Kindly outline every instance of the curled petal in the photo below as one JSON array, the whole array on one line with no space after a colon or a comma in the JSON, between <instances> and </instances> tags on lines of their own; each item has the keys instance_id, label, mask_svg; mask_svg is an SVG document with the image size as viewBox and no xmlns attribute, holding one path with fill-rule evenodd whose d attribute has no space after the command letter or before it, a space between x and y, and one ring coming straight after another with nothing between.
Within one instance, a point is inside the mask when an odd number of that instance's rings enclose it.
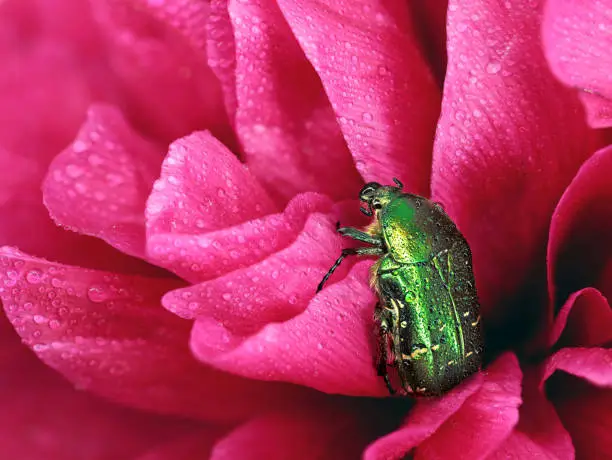
<instances>
[{"instance_id":1,"label":"curled petal","mask_svg":"<svg viewBox=\"0 0 612 460\"><path fill-rule=\"evenodd\" d=\"M248 2L216 2L214 8L217 15L209 25L215 35L213 45L217 52L228 51L227 55L217 55L213 62L226 87L235 84L235 89L227 88L227 103L231 106L235 96L235 127L245 153L246 162L255 174L274 196L285 201L299 192L313 191L327 194L335 198L347 198L362 184L318 75L301 50L275 1L271 0L259 0ZM226 42L229 19L233 30L232 45ZM223 12L221 3L228 3L228 13ZM235 67L235 76L230 73Z\"/></svg>"},{"instance_id":2,"label":"curled petal","mask_svg":"<svg viewBox=\"0 0 612 460\"><path fill-rule=\"evenodd\" d=\"M74 142L53 161L43 185L43 199L52 217L57 224L74 231L102 239L123 252L141 258L145 257L145 241L144 208L162 159L161 150L134 132L125 121L120 112L113 107L98 105L89 110L87 119Z\"/></svg>"},{"instance_id":3,"label":"curled petal","mask_svg":"<svg viewBox=\"0 0 612 460\"><path fill-rule=\"evenodd\" d=\"M162 166L161 177L157 180L147 203L146 214L148 235L164 233L188 233L193 234L220 229L274 212L276 207L259 183L231 152L208 132L197 132L173 142L170 147L169 152Z\"/></svg>"},{"instance_id":4,"label":"curled petal","mask_svg":"<svg viewBox=\"0 0 612 460\"><path fill-rule=\"evenodd\" d=\"M581 377L596 385L608 387L612 386L612 349L596 348L565 348L558 351L547 360L544 371L541 384L556 371L561 370L576 376Z\"/></svg>"},{"instance_id":5,"label":"curled petal","mask_svg":"<svg viewBox=\"0 0 612 460\"><path fill-rule=\"evenodd\" d=\"M581 167L576 176L563 195L553 214L549 234L548 255L549 267L548 271L549 291L552 295L551 302L551 315L570 293L588 286L597 287L608 299L612 294L610 288L612 280L612 247L609 243L609 236L612 231L612 193L609 180L612 170L612 147L607 147L598 151Z\"/></svg>"},{"instance_id":6,"label":"curled petal","mask_svg":"<svg viewBox=\"0 0 612 460\"><path fill-rule=\"evenodd\" d=\"M612 77L605 69L612 65L612 39L610 33L612 26L612 11L606 1L590 2L575 0L548 0L545 4L542 34L545 52L552 70L559 79L567 85L584 91L582 99L588 114L590 124L594 127L612 127Z\"/></svg>"},{"instance_id":7,"label":"curled petal","mask_svg":"<svg viewBox=\"0 0 612 460\"><path fill-rule=\"evenodd\" d=\"M365 460L392 459L402 459L411 451L417 459L442 459L449 458L468 459L485 458L487 454L497 448L513 429L518 420L518 408L520 404L521 374L516 357L508 354L500 358L483 373L477 374L440 399L419 401L402 427L393 433L378 440L367 449L364 456Z\"/></svg>"},{"instance_id":8,"label":"curled petal","mask_svg":"<svg viewBox=\"0 0 612 460\"><path fill-rule=\"evenodd\" d=\"M312 387L324 392L352 395L380 396L387 393L382 380L376 376L373 362L374 356L372 343L374 296L367 284L367 262L362 262L354 268L349 276L326 288L311 300L303 312L281 322L270 322L249 336L249 317L237 308L225 315L221 309L216 313L218 320L207 316L201 316L196 320L192 334L192 349L198 358L217 367L237 374L261 379L286 381ZM284 314L286 318L293 307L289 298L289 303L271 303L276 308L261 313L269 316ZM313 290L323 271L301 290ZM280 297L283 293L271 286L267 291ZM224 326L225 318L235 324L234 329ZM237 326L241 321L245 333L241 334ZM258 321L258 315L253 315L253 320ZM290 276L289 280L300 277Z\"/></svg>"},{"instance_id":9,"label":"curled petal","mask_svg":"<svg viewBox=\"0 0 612 460\"><path fill-rule=\"evenodd\" d=\"M203 316L211 316L236 332L252 331L270 322L283 321L304 310L315 293L316 287L333 262L334 256L340 252L338 236L334 234L332 221L326 216L315 214L308 218L303 230L291 245L259 263L200 284L171 292L165 296L163 302L167 308L180 316L191 319ZM334 277L341 277L341 270Z\"/></svg>"},{"instance_id":10,"label":"curled petal","mask_svg":"<svg viewBox=\"0 0 612 460\"><path fill-rule=\"evenodd\" d=\"M136 277L89 270L61 265L30 257L11 249L3 248L0 254L0 293L6 314L23 341L47 364L61 373L77 386L126 405L160 413L226 421L244 418L250 414L285 401L298 400L308 392L284 386L246 380L203 366L193 358L187 346L190 324L165 311L158 302L162 294L183 284L173 279Z\"/></svg>"},{"instance_id":11,"label":"curled petal","mask_svg":"<svg viewBox=\"0 0 612 460\"><path fill-rule=\"evenodd\" d=\"M521 403L521 383L522 375L516 356L506 353L485 370L485 378L481 388L467 399L458 411L416 449L416 458L433 459L455 458L460 459L483 459L503 442L512 431L519 419L519 407Z\"/></svg>"},{"instance_id":12,"label":"curled petal","mask_svg":"<svg viewBox=\"0 0 612 460\"><path fill-rule=\"evenodd\" d=\"M495 324L509 311L501 307L492 312L493 307L511 299L520 287L529 285L530 295L544 288L545 258L540 248L544 247L550 216L559 197L581 164L593 150L594 136L585 124L579 102L574 93L557 82L548 69L539 44L539 2L499 2L495 0L480 0L468 3L450 0L448 17L448 44L449 56L442 107L434 149L432 194L455 220L472 247L476 279L484 312L493 314Z\"/></svg>"},{"instance_id":13,"label":"curled petal","mask_svg":"<svg viewBox=\"0 0 612 460\"><path fill-rule=\"evenodd\" d=\"M479 373L441 398L417 401L417 403L411 411L404 425L392 433L380 438L369 446L364 453L364 460L373 460L384 459L389 460L405 458L406 454L414 449L422 442L429 437L462 407L467 398L479 390L483 384L483 375Z\"/></svg>"},{"instance_id":14,"label":"curled petal","mask_svg":"<svg viewBox=\"0 0 612 460\"><path fill-rule=\"evenodd\" d=\"M593 288L586 288L570 296L558 314L549 335L548 345L553 346L556 342L559 347L569 346L580 347L598 346L612 341L612 311L606 298L597 290Z\"/></svg>"},{"instance_id":15,"label":"curled petal","mask_svg":"<svg viewBox=\"0 0 612 460\"><path fill-rule=\"evenodd\" d=\"M428 195L431 142L439 109L439 91L418 47L406 2L396 0L385 2L334 0L280 0L279 5L291 29L320 78L338 119L343 134L356 162L357 168L366 181L376 180L388 184L394 176L400 178L409 190L424 195Z\"/></svg>"}]
</instances>

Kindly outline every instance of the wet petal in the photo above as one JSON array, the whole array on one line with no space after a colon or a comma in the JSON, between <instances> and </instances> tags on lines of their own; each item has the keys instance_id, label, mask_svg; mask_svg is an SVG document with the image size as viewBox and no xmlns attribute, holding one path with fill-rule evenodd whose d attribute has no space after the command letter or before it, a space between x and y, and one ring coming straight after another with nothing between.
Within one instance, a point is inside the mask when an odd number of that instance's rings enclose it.
<instances>
[{"instance_id":1,"label":"wet petal","mask_svg":"<svg viewBox=\"0 0 612 460\"><path fill-rule=\"evenodd\" d=\"M326 406L306 407L295 413L273 413L260 416L237 428L216 444L212 451L211 460L231 460L235 459L252 460L265 459L269 460L300 459L309 460L315 458L323 460L350 459L359 458L363 448L371 436L362 414L343 404L334 404L330 402Z\"/></svg>"},{"instance_id":2,"label":"wet petal","mask_svg":"<svg viewBox=\"0 0 612 460\"><path fill-rule=\"evenodd\" d=\"M419 400L411 411L404 425L395 431L379 439L370 445L364 452L364 460L373 460L384 459L388 460L405 458L405 455L429 437L460 409L467 399L481 388L484 380L483 375L479 373L441 398Z\"/></svg>"},{"instance_id":3,"label":"wet petal","mask_svg":"<svg viewBox=\"0 0 612 460\"><path fill-rule=\"evenodd\" d=\"M280 385L272 386L239 378L203 366L193 358L187 346L190 324L165 311L158 303L162 293L182 285L177 280L119 275L60 265L27 256L5 247L0 254L1 296L7 316L23 340L47 364L61 373L77 386L126 405L156 412L208 419L229 420L239 419L259 410L288 401L299 401L308 392Z\"/></svg>"},{"instance_id":4,"label":"wet petal","mask_svg":"<svg viewBox=\"0 0 612 460\"><path fill-rule=\"evenodd\" d=\"M100 460L115 460L119 458L131 458L156 446L168 442L176 436L181 436L193 429L193 423L173 418L141 413L109 403L79 390L41 362L25 347L2 314L0 321L1 338L0 369L2 376L0 380L0 403L3 408L0 417L0 437L2 441L2 454L5 458L18 459L79 460L83 459Z\"/></svg>"},{"instance_id":5,"label":"wet petal","mask_svg":"<svg viewBox=\"0 0 612 460\"><path fill-rule=\"evenodd\" d=\"M612 39L610 33L612 26L612 11L608 2L602 1L592 2L549 0L545 4L542 37L547 58L552 70L559 79L568 86L588 91L582 99L588 114L590 124L594 127L605 127L612 126L612 78L606 69L612 66Z\"/></svg>"},{"instance_id":6,"label":"wet petal","mask_svg":"<svg viewBox=\"0 0 612 460\"><path fill-rule=\"evenodd\" d=\"M348 198L362 185L329 102L317 74L301 50L276 3L271 0L262 0L255 2L229 2L228 13L223 12L221 1L215 4L216 19L210 23L211 30L217 34L212 44L216 50L230 53L212 60L226 87L234 83L236 89L227 89L227 102L231 106L235 96L235 126L245 153L245 160L254 173L275 197L285 201L300 192L311 191L325 193L335 198ZM228 44L228 19L234 31L233 44ZM227 73L235 67L235 76Z\"/></svg>"},{"instance_id":7,"label":"wet petal","mask_svg":"<svg viewBox=\"0 0 612 460\"><path fill-rule=\"evenodd\" d=\"M196 320L192 334L192 349L198 358L219 368L241 375L267 380L278 380L309 386L324 392L354 395L386 395L386 390L381 379L376 376L373 361L373 312L375 300L374 294L367 284L367 261L356 266L349 276L326 288L310 301L302 313L294 315L304 308L303 302L311 297L324 269L299 291L302 297L291 304L291 300L268 302L252 306L256 313L251 315L246 307L235 306L227 314L220 308L210 316L201 316ZM287 276L287 280L300 280L299 276L284 274L292 265L279 272L279 276ZM266 290L272 294L284 298L283 291L272 288ZM270 321L262 327L261 319Z\"/></svg>"},{"instance_id":8,"label":"wet petal","mask_svg":"<svg viewBox=\"0 0 612 460\"><path fill-rule=\"evenodd\" d=\"M544 255L537 249L544 246L549 220L555 203L581 163L592 151L589 144L591 139L575 95L561 86L549 72L540 48L538 9L533 3L481 0L467 4L452 0L448 16L449 56L442 108L434 150L432 189L434 198L442 203L472 245L476 278L483 309L487 313L530 281L530 291L538 291L539 276L544 274ZM502 308L497 308L493 315L508 313Z\"/></svg>"},{"instance_id":9,"label":"wet petal","mask_svg":"<svg viewBox=\"0 0 612 460\"><path fill-rule=\"evenodd\" d=\"M521 384L522 374L515 356L511 354L505 354L486 369L484 382L479 390L467 399L460 409L431 436L418 446L416 452L416 459L442 459L446 458L467 459L484 458L500 446L512 431L519 419L519 407L521 403Z\"/></svg>"},{"instance_id":10,"label":"wet petal","mask_svg":"<svg viewBox=\"0 0 612 460\"><path fill-rule=\"evenodd\" d=\"M552 347L556 342L558 347L564 347L568 346L581 347L599 346L612 341L612 311L606 298L598 291L592 288L585 288L569 297L557 316L550 332L548 344Z\"/></svg>"},{"instance_id":11,"label":"wet petal","mask_svg":"<svg viewBox=\"0 0 612 460\"><path fill-rule=\"evenodd\" d=\"M320 214L313 214L307 220L304 228L291 245L258 263L206 282L171 292L164 296L163 303L167 308L183 317L192 319L202 316L209 316L223 322L224 326L241 333L251 332L269 322L284 321L303 311L315 294L317 286L340 251L340 239L335 233L331 218ZM342 271L334 275L335 280L341 277Z\"/></svg>"},{"instance_id":12,"label":"wet petal","mask_svg":"<svg viewBox=\"0 0 612 460\"><path fill-rule=\"evenodd\" d=\"M148 241L149 253L156 263L171 270L183 278L193 282L206 281L259 262L278 251L282 250L291 244L302 229L307 218L311 213L330 211L331 201L322 195L308 193L299 195L290 202L283 213L272 214L224 229L200 234L182 234L162 233L151 236Z\"/></svg>"},{"instance_id":13,"label":"wet petal","mask_svg":"<svg viewBox=\"0 0 612 460\"><path fill-rule=\"evenodd\" d=\"M97 105L89 110L87 119L74 142L53 161L43 185L43 196L45 204L56 223L75 232L93 236L104 240L121 251L141 258L145 258L144 206L156 176L162 159L161 149L148 142L132 130L119 111L112 107Z\"/></svg>"},{"instance_id":14,"label":"wet petal","mask_svg":"<svg viewBox=\"0 0 612 460\"><path fill-rule=\"evenodd\" d=\"M612 231L612 191L609 185L609 179L612 172L612 147L607 147L598 151L581 167L576 176L563 195L553 215L550 227L548 251L549 268L548 272L549 282L549 291L555 296L550 300L556 308L567 298L568 294L588 286L597 287L608 299L612 293L612 246L609 242L609 236Z\"/></svg>"},{"instance_id":15,"label":"wet petal","mask_svg":"<svg viewBox=\"0 0 612 460\"><path fill-rule=\"evenodd\" d=\"M206 24L209 8L208 3L195 0L175 0L167 2L152 2L141 0L129 2L107 0L92 2L94 16L102 30L111 58L111 66L119 81L118 85L125 96L123 107L135 126L158 139L169 141L185 135L197 129L209 129L222 138L229 138L228 125L217 80L206 63Z\"/></svg>"},{"instance_id":16,"label":"wet petal","mask_svg":"<svg viewBox=\"0 0 612 460\"><path fill-rule=\"evenodd\" d=\"M553 405L548 401L538 385L539 379L538 368L528 368L523 384L523 402L519 411L519 423L512 433L496 450L488 459L527 458L538 458L555 460L574 460L574 450L571 437L565 429L558 416Z\"/></svg>"},{"instance_id":17,"label":"wet petal","mask_svg":"<svg viewBox=\"0 0 612 460\"><path fill-rule=\"evenodd\" d=\"M596 348L565 348L558 351L547 360L542 381L543 382L556 371L561 370L576 376L581 377L596 385L609 387L612 386L612 349Z\"/></svg>"},{"instance_id":18,"label":"wet petal","mask_svg":"<svg viewBox=\"0 0 612 460\"><path fill-rule=\"evenodd\" d=\"M350 0L318 1L309 0L291 1L283 0L278 2L291 29L320 78L340 123L340 127L356 162L357 168L366 181L376 180L388 184L394 176L400 178L410 191L424 195L428 194L431 143L439 108L439 92L417 45L407 4L401 1L387 2L384 6L378 2Z\"/></svg>"},{"instance_id":19,"label":"wet petal","mask_svg":"<svg viewBox=\"0 0 612 460\"><path fill-rule=\"evenodd\" d=\"M147 203L146 213L148 234L153 235L161 233L199 233L220 229L273 212L277 209L267 194L245 166L217 140L209 132L197 132L173 142L170 147L168 155L164 161L160 177L157 181Z\"/></svg>"}]
</instances>

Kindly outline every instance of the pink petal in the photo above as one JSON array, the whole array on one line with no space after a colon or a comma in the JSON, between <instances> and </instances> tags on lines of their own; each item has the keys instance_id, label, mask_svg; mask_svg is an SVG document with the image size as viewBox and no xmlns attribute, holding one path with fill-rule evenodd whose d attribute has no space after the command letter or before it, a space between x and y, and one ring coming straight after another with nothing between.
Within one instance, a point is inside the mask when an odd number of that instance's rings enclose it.
<instances>
[{"instance_id":1,"label":"pink petal","mask_svg":"<svg viewBox=\"0 0 612 460\"><path fill-rule=\"evenodd\" d=\"M135 125L149 134L166 141L178 138L197 129L209 129L223 138L230 137L218 82L207 64L205 51L206 25L209 8L208 3L195 0L175 0L161 3L139 0L128 2L109 0L93 2L94 15L104 34L109 51L112 67L119 80L119 85L125 96L124 107Z\"/></svg>"},{"instance_id":2,"label":"pink petal","mask_svg":"<svg viewBox=\"0 0 612 460\"><path fill-rule=\"evenodd\" d=\"M612 78L606 70L612 65L612 61L610 28L612 24L612 11L608 2L601 2L548 0L545 5L542 35L545 52L552 70L561 81L569 86L594 92L593 96L587 95L582 99L588 114L590 125L596 127L612 126L609 110L612 106ZM606 113L602 112L603 106Z\"/></svg>"},{"instance_id":3,"label":"pink petal","mask_svg":"<svg viewBox=\"0 0 612 460\"><path fill-rule=\"evenodd\" d=\"M56 373L43 364L20 343L14 331L4 327L6 321L3 315L0 319L2 326L0 365L2 376L0 383L0 403L3 409L0 416L0 437L2 441L2 456L8 459L87 460L106 460L127 459L193 430L193 424L173 418L140 413L113 405L77 389Z\"/></svg>"},{"instance_id":4,"label":"pink petal","mask_svg":"<svg viewBox=\"0 0 612 460\"><path fill-rule=\"evenodd\" d=\"M45 204L56 223L76 232L101 238L121 251L141 258L145 257L144 212L145 202L160 168L161 151L132 130L119 111L112 107L97 105L89 110L88 117L75 141L52 162L43 186L43 195Z\"/></svg>"},{"instance_id":5,"label":"pink petal","mask_svg":"<svg viewBox=\"0 0 612 460\"><path fill-rule=\"evenodd\" d=\"M550 393L563 424L570 434L575 448L577 459L607 459L612 451L612 438L610 434L612 427L612 391L608 389L599 389L580 380L572 377L561 378L553 377L552 382L548 385Z\"/></svg>"},{"instance_id":6,"label":"pink petal","mask_svg":"<svg viewBox=\"0 0 612 460\"><path fill-rule=\"evenodd\" d=\"M466 400L459 410L432 435L417 447L415 459L475 459L484 458L498 447L512 431L519 419L519 407L521 403L521 382L522 374L515 355L507 354L499 358L486 370L485 379L480 389Z\"/></svg>"},{"instance_id":7,"label":"pink petal","mask_svg":"<svg viewBox=\"0 0 612 460\"><path fill-rule=\"evenodd\" d=\"M561 460L574 460L574 452L571 437L564 428L552 404L548 401L538 385L540 376L538 372L539 368L533 368L525 374L523 385L523 402L519 411L519 423L512 433L506 440L489 458L498 459L514 458L518 459L525 458L546 458Z\"/></svg>"},{"instance_id":8,"label":"pink petal","mask_svg":"<svg viewBox=\"0 0 612 460\"><path fill-rule=\"evenodd\" d=\"M487 460L518 460L527 459L550 460L574 460L573 449L568 452L564 452L563 456L554 455L535 442L526 434L520 431L514 430L493 453L486 457Z\"/></svg>"},{"instance_id":9,"label":"pink petal","mask_svg":"<svg viewBox=\"0 0 612 460\"><path fill-rule=\"evenodd\" d=\"M330 211L331 203L325 196L309 193L296 196L282 213L272 214L224 229L200 234L185 234L161 233L150 236L148 240L149 256L159 265L165 267L187 280L194 282L203 282L257 263L290 245L302 229L306 220L311 213ZM184 317L193 317L192 314L185 315L178 312L181 307L172 311ZM272 278L271 282L276 283Z\"/></svg>"},{"instance_id":10,"label":"pink petal","mask_svg":"<svg viewBox=\"0 0 612 460\"><path fill-rule=\"evenodd\" d=\"M216 15L209 25L214 38L212 45L219 52L229 53L214 57L212 62L226 87L234 83L236 87L226 89L227 103L234 108L236 130L244 149L246 162L253 172L272 193L285 201L300 192L311 191L325 193L335 198L345 198L353 195L361 185L361 181L348 150L328 99L317 74L301 50L276 3L271 0L261 0L256 2L229 2L228 15L222 8L228 2L216 2L215 8ZM228 36L229 20L233 29L233 37ZM230 74L235 68L235 76Z\"/></svg>"},{"instance_id":11,"label":"pink petal","mask_svg":"<svg viewBox=\"0 0 612 460\"><path fill-rule=\"evenodd\" d=\"M307 273L309 267L297 262L279 271L278 287L271 286L261 291L279 297L278 301L240 306L236 303L225 316L222 307L208 315L198 317L192 332L192 349L199 359L216 367L240 375L266 380L279 380L312 387L324 392L364 396L381 396L387 394L381 379L377 376L374 368L373 325L374 294L366 283L368 262L362 262L345 278L326 288L311 301L303 312L290 318L305 307L304 302L311 297L323 272L319 267L315 276L307 276L296 300L280 301L286 295L281 287L284 283L301 277L285 272L295 265ZM262 318L272 321L262 327ZM252 315L248 308L256 309ZM262 276L262 281L269 277Z\"/></svg>"},{"instance_id":12,"label":"pink petal","mask_svg":"<svg viewBox=\"0 0 612 460\"><path fill-rule=\"evenodd\" d=\"M448 7L448 0L432 0L425 2L410 2L409 6L413 12L413 21L416 33L420 38L421 47L433 73L442 86L446 69L447 58L446 41L446 19Z\"/></svg>"},{"instance_id":13,"label":"pink petal","mask_svg":"<svg viewBox=\"0 0 612 460\"><path fill-rule=\"evenodd\" d=\"M163 233L199 233L220 229L274 212L276 207L264 190L244 165L208 132L197 132L176 141L170 147L168 155L164 161L160 178L155 184L154 189L149 198L146 212L148 233L152 235Z\"/></svg>"},{"instance_id":14,"label":"pink petal","mask_svg":"<svg viewBox=\"0 0 612 460\"><path fill-rule=\"evenodd\" d=\"M65 266L30 257L5 247L0 256L1 296L7 316L23 340L47 364L61 373L77 386L123 404L156 412L209 419L233 420L287 401L300 401L308 392L283 386L245 380L203 366L192 357L187 346L190 324L165 311L158 303L163 293L180 285L176 280L134 277Z\"/></svg>"},{"instance_id":15,"label":"pink petal","mask_svg":"<svg viewBox=\"0 0 612 460\"><path fill-rule=\"evenodd\" d=\"M508 301L529 278L531 298L543 276L545 259L539 248L544 246L550 217L556 201L579 167L592 151L593 134L586 127L579 103L572 91L563 88L549 72L539 44L539 2L499 2L495 0L481 0L467 3L451 0L449 4L448 25L449 62L445 81L442 108L434 150L432 194L455 220L472 246L476 279L485 315L495 306ZM493 321L497 323L506 311L497 307Z\"/></svg>"},{"instance_id":16,"label":"pink petal","mask_svg":"<svg viewBox=\"0 0 612 460\"><path fill-rule=\"evenodd\" d=\"M483 375L479 373L441 398L423 399L418 401L411 411L404 425L395 431L379 439L370 445L364 453L364 460L374 460L383 459L388 460L405 458L405 455L434 433L451 417L459 410L467 399L481 388L484 380Z\"/></svg>"},{"instance_id":17,"label":"pink petal","mask_svg":"<svg viewBox=\"0 0 612 460\"><path fill-rule=\"evenodd\" d=\"M553 327L550 332L548 344L551 346L558 342L559 347L569 346L580 347L600 346L612 340L612 311L606 299L598 290L591 288L586 288L570 296L555 319Z\"/></svg>"},{"instance_id":18,"label":"pink petal","mask_svg":"<svg viewBox=\"0 0 612 460\"><path fill-rule=\"evenodd\" d=\"M345 405L328 403L326 406L306 407L295 413L273 413L260 416L237 428L216 444L212 451L211 460L232 460L236 459L247 460L283 460L287 459L304 460L316 459L325 460L347 459L352 460L360 457L363 447L371 436L369 432L364 414Z\"/></svg>"},{"instance_id":19,"label":"pink petal","mask_svg":"<svg viewBox=\"0 0 612 460\"><path fill-rule=\"evenodd\" d=\"M439 109L439 92L416 43L406 2L394 0L386 3L361 0L304 0L294 1L280 0L279 5L291 29L320 78L340 123L340 128L355 159L357 168L367 181L376 180L388 183L392 177L400 177L409 190L423 195L428 194L431 144Z\"/></svg>"},{"instance_id":20,"label":"pink petal","mask_svg":"<svg viewBox=\"0 0 612 460\"><path fill-rule=\"evenodd\" d=\"M211 451L215 443L223 433L220 429L216 428L207 427L195 430L153 449L141 456L135 460L183 460L206 459L210 458Z\"/></svg>"},{"instance_id":21,"label":"pink petal","mask_svg":"<svg viewBox=\"0 0 612 460\"><path fill-rule=\"evenodd\" d=\"M227 114L228 114L230 123L234 126L237 108L236 81L236 54L234 38L234 29L230 17L228 9L228 0L210 0L210 8L206 30L207 30L207 45L208 65L218 78L222 91Z\"/></svg>"},{"instance_id":22,"label":"pink petal","mask_svg":"<svg viewBox=\"0 0 612 460\"><path fill-rule=\"evenodd\" d=\"M291 245L258 263L200 284L171 292L164 296L163 303L167 308L180 316L191 319L203 316L211 316L235 332L243 335L265 325L266 323L284 321L303 311L315 294L317 286L332 264L340 251L340 239L335 233L334 225L329 217L317 213L308 217L304 228ZM334 275L334 281L341 277L342 271Z\"/></svg>"},{"instance_id":23,"label":"pink petal","mask_svg":"<svg viewBox=\"0 0 612 460\"><path fill-rule=\"evenodd\" d=\"M596 385L609 387L612 386L612 349L594 348L565 348L558 351L547 360L545 367L542 383L556 371L561 370L576 376L581 377Z\"/></svg>"},{"instance_id":24,"label":"pink petal","mask_svg":"<svg viewBox=\"0 0 612 460\"><path fill-rule=\"evenodd\" d=\"M598 151L581 167L576 176L563 195L553 215L550 227L548 250L549 270L548 269L549 291L554 294L551 303L556 307L565 300L568 294L587 286L597 287L608 298L612 293L610 289L612 278L612 246L609 242L609 236L612 231L612 192L609 180L612 170L612 147L607 147Z\"/></svg>"},{"instance_id":25,"label":"pink petal","mask_svg":"<svg viewBox=\"0 0 612 460\"><path fill-rule=\"evenodd\" d=\"M82 25L92 31L90 19L83 11L87 9L75 1L57 2L13 1L2 2L0 16L0 58L2 62L2 71L0 75L0 145L15 153L45 164L71 140L92 97L91 83L88 73L91 63L77 52L74 43L81 41L91 46L90 38L81 30L75 31ZM57 23L48 17L60 13L64 21L64 30L58 31ZM73 19L72 14L81 15L79 26L66 25ZM98 72L107 78L107 73L98 65ZM97 52L93 45L89 52Z\"/></svg>"}]
</instances>

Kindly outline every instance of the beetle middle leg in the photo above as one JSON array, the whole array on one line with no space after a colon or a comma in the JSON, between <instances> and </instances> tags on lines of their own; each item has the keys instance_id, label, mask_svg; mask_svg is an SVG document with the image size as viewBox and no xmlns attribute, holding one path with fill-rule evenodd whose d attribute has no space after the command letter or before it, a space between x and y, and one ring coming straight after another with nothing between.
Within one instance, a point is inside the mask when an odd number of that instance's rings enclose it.
<instances>
[{"instance_id":1,"label":"beetle middle leg","mask_svg":"<svg viewBox=\"0 0 612 460\"><path fill-rule=\"evenodd\" d=\"M339 257L327 273L319 284L316 292L320 291L329 278L340 264L345 257L350 255L373 256L380 256L384 255L384 250L379 247L360 247L358 248L347 248L343 249Z\"/></svg>"},{"instance_id":2,"label":"beetle middle leg","mask_svg":"<svg viewBox=\"0 0 612 460\"><path fill-rule=\"evenodd\" d=\"M392 320L391 315L391 311L381 307L379 302L375 310L375 319L378 325L378 344L379 348L376 367L378 375L384 378L385 383L390 394L394 395L396 392L391 384L388 373L388 359L389 339L391 336L389 326Z\"/></svg>"}]
</instances>

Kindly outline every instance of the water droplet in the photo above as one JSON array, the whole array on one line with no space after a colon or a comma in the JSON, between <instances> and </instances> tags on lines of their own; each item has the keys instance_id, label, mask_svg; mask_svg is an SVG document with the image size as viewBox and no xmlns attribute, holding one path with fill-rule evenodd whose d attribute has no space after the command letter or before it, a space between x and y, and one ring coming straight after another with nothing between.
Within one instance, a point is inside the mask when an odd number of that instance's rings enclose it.
<instances>
[{"instance_id":1,"label":"water droplet","mask_svg":"<svg viewBox=\"0 0 612 460\"><path fill-rule=\"evenodd\" d=\"M109 298L109 294L106 288L102 286L92 286L88 289L87 294L88 298L93 302L98 303L104 302Z\"/></svg>"},{"instance_id":2,"label":"water droplet","mask_svg":"<svg viewBox=\"0 0 612 460\"><path fill-rule=\"evenodd\" d=\"M26 279L29 283L33 284L37 284L40 283L42 277L42 273L40 270L34 269L29 271L26 275Z\"/></svg>"},{"instance_id":3,"label":"water droplet","mask_svg":"<svg viewBox=\"0 0 612 460\"><path fill-rule=\"evenodd\" d=\"M501 69L501 64L496 61L492 61L487 64L486 69L487 73L492 74L497 74Z\"/></svg>"},{"instance_id":4,"label":"water droplet","mask_svg":"<svg viewBox=\"0 0 612 460\"><path fill-rule=\"evenodd\" d=\"M223 299L227 301L229 301L231 298L232 297L230 293L224 293L222 296Z\"/></svg>"}]
</instances>

